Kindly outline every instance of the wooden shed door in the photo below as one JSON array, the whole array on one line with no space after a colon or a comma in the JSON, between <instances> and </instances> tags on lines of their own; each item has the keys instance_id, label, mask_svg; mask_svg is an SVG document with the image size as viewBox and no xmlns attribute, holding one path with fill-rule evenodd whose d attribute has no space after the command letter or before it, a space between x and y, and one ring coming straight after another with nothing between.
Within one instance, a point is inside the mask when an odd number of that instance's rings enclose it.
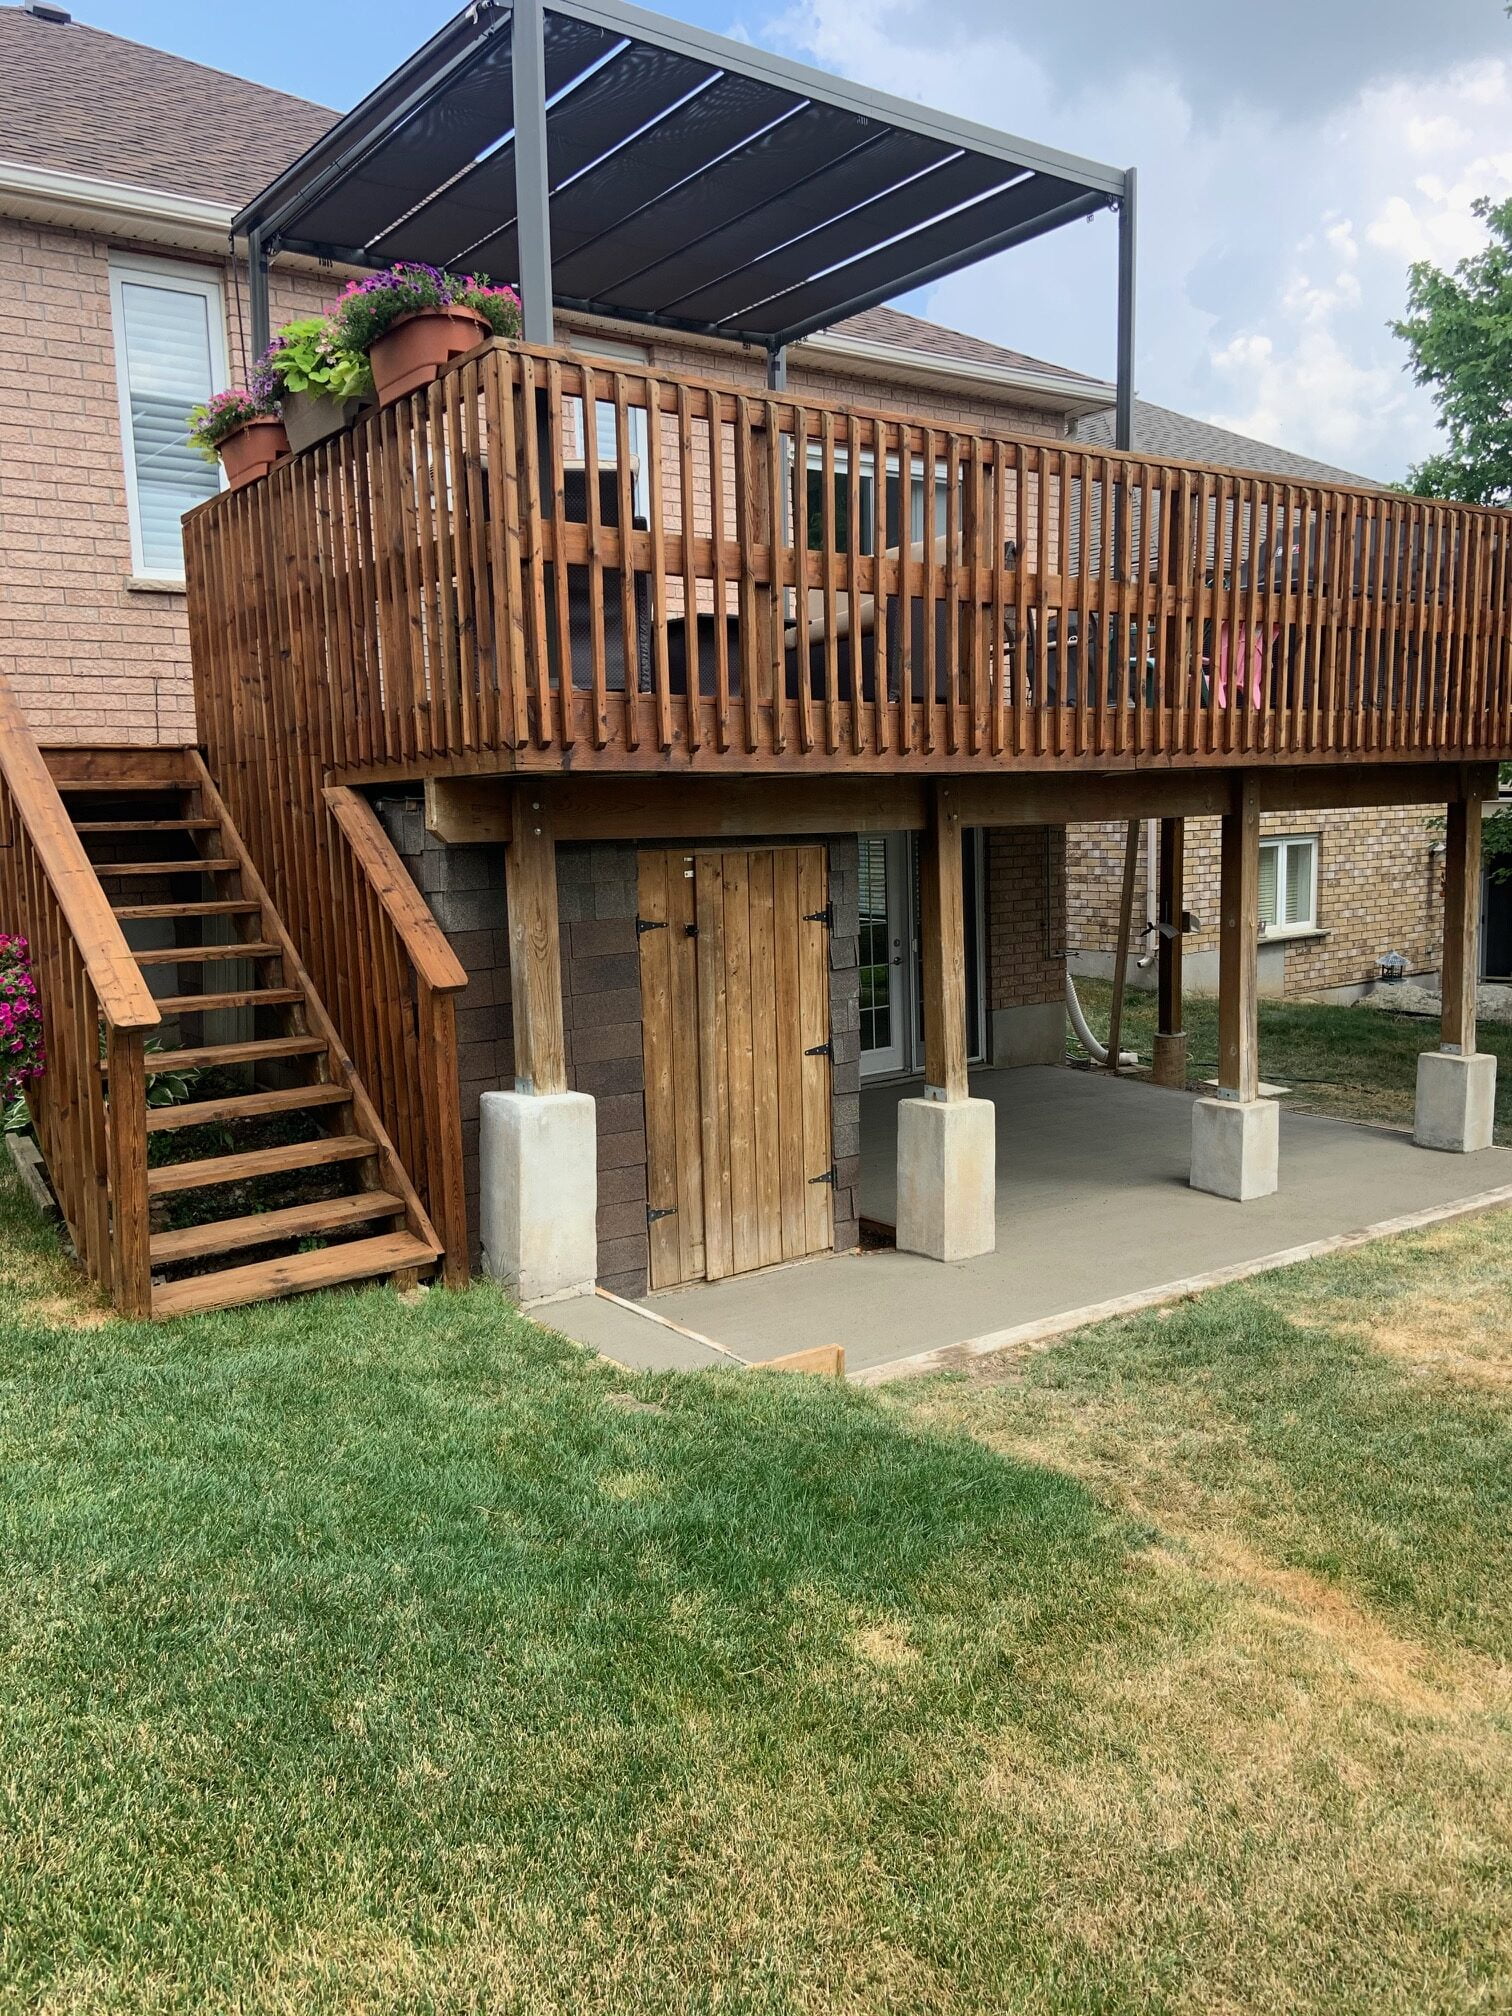
<instances>
[{"instance_id":1,"label":"wooden shed door","mask_svg":"<svg viewBox=\"0 0 1512 2016\"><path fill-rule=\"evenodd\" d=\"M831 1249L833 1238L827 865L822 846L696 853L642 852L639 862L639 933L650 1207L650 1280L653 1290L704 1277L711 1280Z\"/></svg>"}]
</instances>

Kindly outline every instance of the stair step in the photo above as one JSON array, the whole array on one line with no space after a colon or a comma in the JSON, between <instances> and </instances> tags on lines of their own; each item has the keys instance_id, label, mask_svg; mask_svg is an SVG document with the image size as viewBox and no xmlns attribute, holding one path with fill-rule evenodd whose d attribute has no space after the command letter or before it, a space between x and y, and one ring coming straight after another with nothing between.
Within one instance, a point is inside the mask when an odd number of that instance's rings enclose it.
<instances>
[{"instance_id":1,"label":"stair step","mask_svg":"<svg viewBox=\"0 0 1512 2016\"><path fill-rule=\"evenodd\" d=\"M385 1191L360 1191L350 1195L277 1211L224 1220L154 1235L149 1243L152 1265L159 1266L283 1240L326 1234L404 1212L403 1200Z\"/></svg>"},{"instance_id":2,"label":"stair step","mask_svg":"<svg viewBox=\"0 0 1512 2016\"><path fill-rule=\"evenodd\" d=\"M75 831L82 835L104 835L130 833L183 832L217 831L219 827L219 821L205 818L167 818L160 819L75 821Z\"/></svg>"},{"instance_id":3,"label":"stair step","mask_svg":"<svg viewBox=\"0 0 1512 2016\"><path fill-rule=\"evenodd\" d=\"M180 793L188 787L181 781L135 777L94 777L85 779L54 779L56 788L65 797L75 794L110 794L126 796L155 797Z\"/></svg>"},{"instance_id":4,"label":"stair step","mask_svg":"<svg viewBox=\"0 0 1512 2016\"><path fill-rule=\"evenodd\" d=\"M338 1085L317 1084L262 1091L148 1110L146 1126L149 1133L171 1131L190 1126L216 1124L261 1117L282 1112L312 1110L351 1102L351 1090Z\"/></svg>"},{"instance_id":5,"label":"stair step","mask_svg":"<svg viewBox=\"0 0 1512 2016\"><path fill-rule=\"evenodd\" d=\"M132 954L140 967L180 963L209 963L220 960L264 958L280 956L283 948L274 941L235 941L222 945L184 946L137 951Z\"/></svg>"},{"instance_id":6,"label":"stair step","mask_svg":"<svg viewBox=\"0 0 1512 2016\"><path fill-rule=\"evenodd\" d=\"M293 987L271 987L194 995L155 997L158 1008L164 1014L207 1012L225 1009L268 1007L293 1004L304 999L301 989Z\"/></svg>"},{"instance_id":7,"label":"stair step","mask_svg":"<svg viewBox=\"0 0 1512 2016\"><path fill-rule=\"evenodd\" d=\"M148 1170L148 1195L156 1196L308 1168L371 1158L377 1153L376 1143L363 1135L323 1136L311 1141L177 1163Z\"/></svg>"},{"instance_id":8,"label":"stair step","mask_svg":"<svg viewBox=\"0 0 1512 2016\"><path fill-rule=\"evenodd\" d=\"M193 855L172 861L91 862L97 878L119 878L131 876L151 877L233 871L240 865L233 857L209 857Z\"/></svg>"},{"instance_id":9,"label":"stair step","mask_svg":"<svg viewBox=\"0 0 1512 2016\"><path fill-rule=\"evenodd\" d=\"M148 1072L155 1073L302 1056L324 1055L328 1046L321 1036L294 1036L207 1046L157 1053L148 1058ZM105 1071L108 1064L102 1058L100 1068Z\"/></svg>"},{"instance_id":10,"label":"stair step","mask_svg":"<svg viewBox=\"0 0 1512 2016\"><path fill-rule=\"evenodd\" d=\"M312 1252L195 1277L153 1289L153 1316L168 1317L262 1301L428 1266L437 1257L430 1246L408 1233L382 1235Z\"/></svg>"},{"instance_id":11,"label":"stair step","mask_svg":"<svg viewBox=\"0 0 1512 2016\"><path fill-rule=\"evenodd\" d=\"M235 899L220 899L211 901L113 906L115 916L123 920L254 913L259 911L260 906L255 900Z\"/></svg>"}]
</instances>

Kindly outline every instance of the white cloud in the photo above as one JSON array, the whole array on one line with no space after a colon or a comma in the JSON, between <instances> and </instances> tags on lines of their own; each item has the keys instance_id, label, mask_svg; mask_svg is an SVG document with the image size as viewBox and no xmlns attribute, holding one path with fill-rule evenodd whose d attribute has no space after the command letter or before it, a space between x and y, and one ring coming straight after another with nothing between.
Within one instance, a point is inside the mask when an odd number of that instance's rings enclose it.
<instances>
[{"instance_id":1,"label":"white cloud","mask_svg":"<svg viewBox=\"0 0 1512 2016\"><path fill-rule=\"evenodd\" d=\"M1484 242L1472 201L1512 192L1512 65L1491 56L1457 63L1454 35L1441 35L1438 73L1418 61L1347 88L1324 109L1303 119L1292 104L1204 94L1201 74L1180 75L1172 59L1130 67L1064 65L1009 14L966 0L803 0L757 37L883 88L1141 171L1139 389L1143 396L1384 479L1395 479L1434 445L1432 404L1404 373L1405 352L1386 327L1404 308L1407 265L1418 258L1449 266ZM1099 219L945 281L928 293L924 313L1031 352L1111 376L1113 335L1113 229Z\"/></svg>"}]
</instances>

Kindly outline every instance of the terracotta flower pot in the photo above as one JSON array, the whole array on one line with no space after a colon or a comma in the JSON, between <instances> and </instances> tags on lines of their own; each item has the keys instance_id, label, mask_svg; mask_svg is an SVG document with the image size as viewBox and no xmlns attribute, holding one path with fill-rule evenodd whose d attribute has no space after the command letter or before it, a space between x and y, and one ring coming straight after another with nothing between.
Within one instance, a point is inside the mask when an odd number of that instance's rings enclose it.
<instances>
[{"instance_id":1,"label":"terracotta flower pot","mask_svg":"<svg viewBox=\"0 0 1512 2016\"><path fill-rule=\"evenodd\" d=\"M380 406L386 406L419 387L430 383L450 360L478 346L492 333L488 323L474 311L459 306L440 309L423 309L400 317L373 344L368 355Z\"/></svg>"},{"instance_id":2,"label":"terracotta flower pot","mask_svg":"<svg viewBox=\"0 0 1512 2016\"><path fill-rule=\"evenodd\" d=\"M289 442L282 420L272 415L252 419L216 445L231 490L236 490L268 474L275 463L290 454Z\"/></svg>"}]
</instances>

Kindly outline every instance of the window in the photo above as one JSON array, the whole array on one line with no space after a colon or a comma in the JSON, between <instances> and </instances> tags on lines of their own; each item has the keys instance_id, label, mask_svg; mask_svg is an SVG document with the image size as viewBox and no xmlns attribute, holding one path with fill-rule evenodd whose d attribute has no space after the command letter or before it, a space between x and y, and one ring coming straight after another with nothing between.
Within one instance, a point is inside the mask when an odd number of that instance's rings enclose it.
<instances>
[{"instance_id":1,"label":"window","mask_svg":"<svg viewBox=\"0 0 1512 2016\"><path fill-rule=\"evenodd\" d=\"M644 516L644 492L649 418L643 405L628 404L626 411L626 430L631 469L632 510L638 520ZM597 357L611 363L647 368L651 355L646 347L589 336L578 335L571 339L576 350L589 357ZM596 400L595 405L595 454L601 472L615 469L619 458L615 407L612 401ZM582 463L586 453L582 398L570 394L565 401L573 436L572 454Z\"/></svg>"},{"instance_id":2,"label":"window","mask_svg":"<svg viewBox=\"0 0 1512 2016\"><path fill-rule=\"evenodd\" d=\"M1263 934L1270 937L1316 928L1316 890L1317 836L1306 836L1263 841L1260 848L1260 912Z\"/></svg>"},{"instance_id":3,"label":"window","mask_svg":"<svg viewBox=\"0 0 1512 2016\"><path fill-rule=\"evenodd\" d=\"M112 310L134 572L146 578L177 579L183 575L181 520L184 513L218 492L221 481L218 469L204 461L186 440L188 411L226 384L224 315L220 283L161 261L111 261Z\"/></svg>"}]
</instances>

